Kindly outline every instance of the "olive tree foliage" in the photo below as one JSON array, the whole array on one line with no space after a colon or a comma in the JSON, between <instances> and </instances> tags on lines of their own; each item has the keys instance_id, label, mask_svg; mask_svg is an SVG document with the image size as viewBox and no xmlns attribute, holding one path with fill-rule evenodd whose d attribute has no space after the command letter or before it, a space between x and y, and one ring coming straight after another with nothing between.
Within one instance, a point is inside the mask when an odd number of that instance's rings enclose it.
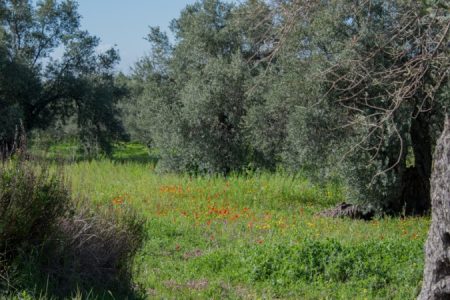
<instances>
[{"instance_id":1,"label":"olive tree foliage","mask_svg":"<svg viewBox=\"0 0 450 300\"><path fill-rule=\"evenodd\" d=\"M147 39L151 45L151 55L142 58L134 65L132 76L121 76L119 80L128 86L129 95L126 100L121 103L121 107L124 124L128 134L130 135L131 140L140 142L149 146L153 146L152 132L156 134L154 127L165 120L163 111L166 103L170 107L171 101L175 99L176 92L173 85L174 81L170 79L168 71L170 57L172 49L166 34L157 27L150 29ZM162 116L162 120L157 118ZM167 114L168 118L171 115Z\"/></svg>"},{"instance_id":2,"label":"olive tree foliage","mask_svg":"<svg viewBox=\"0 0 450 300\"><path fill-rule=\"evenodd\" d=\"M347 24L341 21L348 12L345 6L325 2L320 6L314 6L314 17L307 11L312 8L305 4L306 8L299 9L296 3L285 2L274 4L268 14L260 14L258 18L275 20L270 36L273 47L271 54L266 59L268 63L267 71L262 74L260 79L264 88L259 89L262 100L250 110L250 135L255 146L273 163L293 171L303 170L321 181L337 172L331 169L336 166L338 157L343 153L337 144L342 142L345 132L337 127L338 121L345 117L342 110L324 100L326 89L320 77L321 72L330 61L336 60L346 41L352 33Z\"/></svg>"},{"instance_id":3,"label":"olive tree foliage","mask_svg":"<svg viewBox=\"0 0 450 300\"><path fill-rule=\"evenodd\" d=\"M134 74L128 82L134 92L130 100L131 105L124 109L128 119L135 118L134 124L128 123L144 142L150 143L160 151L160 158L159 168L165 170L205 173L226 173L254 166L258 154L248 137L246 117L249 109L257 99L257 95L248 91L255 85L256 77L265 69L257 64L270 50L271 46L258 39L262 31L270 27L269 23L256 30L249 30L251 21L244 16L251 16L252 9L269 9L262 1L254 1L238 6L215 0L204 0L188 6L181 12L181 16L172 22L171 30L176 40L171 44L166 34L155 28L151 28L147 38L151 44L151 54L137 63Z\"/></svg>"},{"instance_id":4,"label":"olive tree foliage","mask_svg":"<svg viewBox=\"0 0 450 300\"><path fill-rule=\"evenodd\" d=\"M288 138L298 151L301 165L313 161L323 162L331 159L350 184L353 199L363 201L383 211L413 213L423 213L430 208L429 194L432 157L432 149L443 119L443 113L448 101L448 75L450 55L448 46L449 26L448 3L441 1L394 1L330 1L313 3L298 1L273 1L274 12L285 22L279 34L284 36L280 43L278 54L282 56L285 49L297 44L297 54L301 60L305 44L309 49L308 58L318 56L317 68L309 74L319 86L319 93L310 99L314 102L302 112L303 108L293 113L292 126L288 125ZM317 137L326 129L332 132L325 138ZM302 30L305 25L316 32ZM314 153L320 153L319 161Z\"/></svg>"},{"instance_id":5,"label":"olive tree foliage","mask_svg":"<svg viewBox=\"0 0 450 300\"><path fill-rule=\"evenodd\" d=\"M46 129L57 121L65 122L71 117L75 117L81 140L97 143L107 150L111 140L123 134L120 121L117 117L116 101L124 94L124 90L115 84L113 69L119 59L117 51L112 49L100 54L96 49L99 44L99 39L80 29L80 16L77 12L77 2L70 0L62 1L46 0L34 2L26 0L2 0L0 4L0 106L2 125L0 131L0 144L10 144L19 122L28 133L34 129ZM58 58L52 56L56 49L62 49L63 54Z\"/></svg>"}]
</instances>

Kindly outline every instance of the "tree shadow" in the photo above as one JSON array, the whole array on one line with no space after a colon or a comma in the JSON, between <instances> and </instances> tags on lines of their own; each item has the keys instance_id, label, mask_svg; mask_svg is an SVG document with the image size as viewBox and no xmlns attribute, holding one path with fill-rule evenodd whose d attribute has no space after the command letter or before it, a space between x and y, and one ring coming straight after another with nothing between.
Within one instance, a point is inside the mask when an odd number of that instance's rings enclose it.
<instances>
[{"instance_id":1,"label":"tree shadow","mask_svg":"<svg viewBox=\"0 0 450 300\"><path fill-rule=\"evenodd\" d=\"M98 160L109 160L113 162L123 164L130 163L156 165L159 160L159 154L157 150L151 149L141 144L135 143L125 143L118 143L113 146L113 151L109 155L102 153L89 155L82 152L72 145L66 147L59 145L45 149L32 149L29 154L34 161L39 162L46 162L55 163L59 165Z\"/></svg>"}]
</instances>

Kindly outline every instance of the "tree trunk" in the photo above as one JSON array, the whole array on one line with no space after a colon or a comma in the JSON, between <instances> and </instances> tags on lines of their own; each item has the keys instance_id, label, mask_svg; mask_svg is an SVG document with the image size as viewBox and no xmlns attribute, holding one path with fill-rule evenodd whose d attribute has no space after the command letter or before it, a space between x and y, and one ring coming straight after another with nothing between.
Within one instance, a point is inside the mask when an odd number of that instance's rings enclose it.
<instances>
[{"instance_id":1,"label":"tree trunk","mask_svg":"<svg viewBox=\"0 0 450 300\"><path fill-rule=\"evenodd\" d=\"M431 206L430 189L430 183L432 168L432 139L430 133L430 113L420 113L416 118L412 120L411 129L411 137L415 160L415 168L420 186L420 190L417 191L417 196L412 206L413 212L422 213L429 211Z\"/></svg>"},{"instance_id":2,"label":"tree trunk","mask_svg":"<svg viewBox=\"0 0 450 300\"><path fill-rule=\"evenodd\" d=\"M437 143L434 160L434 165L431 183L432 215L432 221L427 241L425 247L425 266L422 290L418 298L421 300L450 299L450 180L450 123L447 118L443 132Z\"/></svg>"},{"instance_id":3,"label":"tree trunk","mask_svg":"<svg viewBox=\"0 0 450 300\"><path fill-rule=\"evenodd\" d=\"M430 133L430 129L429 113L420 113L412 122L410 130L410 134L415 162L414 166L406 168L402 177L402 190L400 202L403 206L403 212L407 215L422 215L426 213L430 210L431 201L430 194L430 182L432 166L432 139Z\"/></svg>"}]
</instances>

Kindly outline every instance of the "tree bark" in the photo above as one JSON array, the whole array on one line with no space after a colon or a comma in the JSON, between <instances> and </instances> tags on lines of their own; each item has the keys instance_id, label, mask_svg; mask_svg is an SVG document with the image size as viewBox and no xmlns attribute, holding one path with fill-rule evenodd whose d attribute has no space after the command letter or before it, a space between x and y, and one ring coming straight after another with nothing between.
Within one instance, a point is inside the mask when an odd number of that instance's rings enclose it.
<instances>
[{"instance_id":1,"label":"tree bark","mask_svg":"<svg viewBox=\"0 0 450 300\"><path fill-rule=\"evenodd\" d=\"M420 300L431 300L450 299L450 180L450 123L447 117L445 123L443 132L437 143L434 159L434 165L431 183L432 221L427 241L425 247L425 266L422 290L418 298Z\"/></svg>"}]
</instances>

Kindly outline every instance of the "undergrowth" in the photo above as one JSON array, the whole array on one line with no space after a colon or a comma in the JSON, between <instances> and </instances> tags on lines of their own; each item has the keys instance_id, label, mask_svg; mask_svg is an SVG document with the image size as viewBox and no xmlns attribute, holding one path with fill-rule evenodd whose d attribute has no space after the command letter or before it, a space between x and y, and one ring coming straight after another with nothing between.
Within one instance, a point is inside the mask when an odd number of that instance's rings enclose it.
<instances>
[{"instance_id":1,"label":"undergrowth","mask_svg":"<svg viewBox=\"0 0 450 300\"><path fill-rule=\"evenodd\" d=\"M93 206L91 201L72 198L69 186L61 170L45 165L39 165L20 156L0 163L0 292L3 297L20 299L26 297L64 298L76 295L90 295L94 298L111 298L118 295L134 298L138 297L137 291L133 289L131 277L131 261L141 246L145 236L144 228L145 220L137 214L133 208L125 204L115 206L111 205Z\"/></svg>"}]
</instances>

